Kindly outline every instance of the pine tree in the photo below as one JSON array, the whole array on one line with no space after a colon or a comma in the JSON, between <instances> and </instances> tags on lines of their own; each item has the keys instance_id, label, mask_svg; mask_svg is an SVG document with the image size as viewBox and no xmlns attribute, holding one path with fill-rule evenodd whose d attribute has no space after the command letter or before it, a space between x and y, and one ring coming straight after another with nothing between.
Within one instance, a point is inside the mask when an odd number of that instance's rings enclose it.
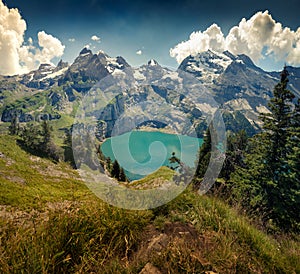
<instances>
[{"instance_id":1,"label":"pine tree","mask_svg":"<svg viewBox=\"0 0 300 274\"><path fill-rule=\"evenodd\" d=\"M116 159L113 163L111 170L111 177L116 178L118 181L125 182L127 181L127 179L124 169L121 167L120 166L117 160ZM107 158L107 160L111 161L110 158Z\"/></svg>"},{"instance_id":2,"label":"pine tree","mask_svg":"<svg viewBox=\"0 0 300 274\"><path fill-rule=\"evenodd\" d=\"M281 80L275 87L273 92L274 96L270 101L269 105L270 113L261 115L263 123L263 132L253 137L249 144L248 153L245 161L247 168L239 168L233 177L236 184L235 194L241 198L243 202L253 209L264 210L265 221L274 222L281 227L288 230L291 229L291 223L295 214L295 199L294 191L299 192L300 189L292 189L289 181L286 177L290 174L289 151L288 141L291 139L291 133L293 113L292 103L294 96L292 92L287 89L288 77L288 73L285 67L281 74Z\"/></svg>"},{"instance_id":3,"label":"pine tree","mask_svg":"<svg viewBox=\"0 0 300 274\"><path fill-rule=\"evenodd\" d=\"M45 146L50 143L51 139L51 134L53 130L53 129L46 120L43 120L42 125L41 135L42 137L42 143L46 145Z\"/></svg>"},{"instance_id":4,"label":"pine tree","mask_svg":"<svg viewBox=\"0 0 300 274\"><path fill-rule=\"evenodd\" d=\"M174 170L178 169L180 167L181 163L180 159L175 155L177 153L173 152L172 151L172 155L169 159L170 166L168 167Z\"/></svg>"},{"instance_id":5,"label":"pine tree","mask_svg":"<svg viewBox=\"0 0 300 274\"><path fill-rule=\"evenodd\" d=\"M288 150L288 161L289 171L285 175L287 183L289 190L289 199L286 199L287 207L291 210L290 214L291 218L289 221L291 227L296 230L300 231L300 216L299 212L300 204L300 100L299 98L295 108L292 117L292 125L290 129L290 136L287 144Z\"/></svg>"},{"instance_id":6,"label":"pine tree","mask_svg":"<svg viewBox=\"0 0 300 274\"><path fill-rule=\"evenodd\" d=\"M96 154L98 155L99 161L101 165L104 169L106 161L106 158L101 149L101 145L99 144L94 146L96 147Z\"/></svg>"},{"instance_id":7,"label":"pine tree","mask_svg":"<svg viewBox=\"0 0 300 274\"><path fill-rule=\"evenodd\" d=\"M125 182L127 181L127 178L125 172L123 168L120 168L119 177L118 179L120 180L118 181Z\"/></svg>"},{"instance_id":8,"label":"pine tree","mask_svg":"<svg viewBox=\"0 0 300 274\"><path fill-rule=\"evenodd\" d=\"M77 167L76 166L74 157L73 153L72 142L72 130L71 128L69 129L65 129L64 144L64 159L65 161L70 163L73 168Z\"/></svg>"},{"instance_id":9,"label":"pine tree","mask_svg":"<svg viewBox=\"0 0 300 274\"><path fill-rule=\"evenodd\" d=\"M70 129L65 129L65 131L64 144L69 147L72 147L72 130Z\"/></svg>"},{"instance_id":10,"label":"pine tree","mask_svg":"<svg viewBox=\"0 0 300 274\"><path fill-rule=\"evenodd\" d=\"M84 148L84 162L90 169L95 170L98 168L97 149L96 151L95 144L95 139L94 139L92 134L87 130L86 130L82 137L83 138L85 147Z\"/></svg>"},{"instance_id":11,"label":"pine tree","mask_svg":"<svg viewBox=\"0 0 300 274\"><path fill-rule=\"evenodd\" d=\"M53 129L46 120L43 120L40 133L41 137L40 150L41 152L46 154L49 157L56 161L59 161L60 157L58 152L58 148L54 143L52 139L52 133Z\"/></svg>"},{"instance_id":12,"label":"pine tree","mask_svg":"<svg viewBox=\"0 0 300 274\"><path fill-rule=\"evenodd\" d=\"M299 156L300 144L300 99L298 99L297 103L294 110L292 117L292 125L290 131L290 136L288 144L289 154L290 166L292 167L292 171L296 173L297 173L295 178L296 178L299 183L300 179L300 157L296 157Z\"/></svg>"},{"instance_id":13,"label":"pine tree","mask_svg":"<svg viewBox=\"0 0 300 274\"><path fill-rule=\"evenodd\" d=\"M120 166L117 160L116 159L113 163L112 169L111 172L111 176L115 178L119 179L120 171Z\"/></svg>"},{"instance_id":14,"label":"pine tree","mask_svg":"<svg viewBox=\"0 0 300 274\"><path fill-rule=\"evenodd\" d=\"M231 174L230 178L233 183L232 188L232 199L236 199L245 207L254 211L258 210L261 214L263 210L264 211L268 211L267 204L267 195L264 189L263 183L269 181L268 169L265 158L268 153L268 147L265 143L266 138L266 134L263 132L256 135L248 141L247 148L245 152L244 159L244 165L240 166L235 166L235 171Z\"/></svg>"},{"instance_id":15,"label":"pine tree","mask_svg":"<svg viewBox=\"0 0 300 274\"><path fill-rule=\"evenodd\" d=\"M57 161L60 159L59 150L52 140L51 133L52 135L52 129L45 120L42 125L34 123L28 123L22 130L20 134L23 142L23 145L41 156L45 156Z\"/></svg>"},{"instance_id":16,"label":"pine tree","mask_svg":"<svg viewBox=\"0 0 300 274\"><path fill-rule=\"evenodd\" d=\"M106 160L106 168L111 174L112 166L112 162L110 157L107 157Z\"/></svg>"},{"instance_id":17,"label":"pine tree","mask_svg":"<svg viewBox=\"0 0 300 274\"><path fill-rule=\"evenodd\" d=\"M230 178L230 174L234 172L237 166L243 167L244 165L244 155L247 144L247 140L248 138L245 130L242 130L237 133L230 133L227 137L227 145L226 156L222 169L220 173L220 177L225 179L227 182Z\"/></svg>"},{"instance_id":18,"label":"pine tree","mask_svg":"<svg viewBox=\"0 0 300 274\"><path fill-rule=\"evenodd\" d=\"M267 180L265 183L264 189L267 194L267 202L266 206L271 209L270 217L275 220L279 224L283 226L286 222L285 218L291 215L287 214L286 200L290 200L289 186L286 180L286 175L289 170L287 158L288 154L287 142L289 138L292 116L292 102L295 96L292 92L287 89L288 79L288 73L285 66L281 74L281 80L275 87L273 92L274 96L270 101L269 106L271 113L262 115L263 127L266 133L265 145L268 145L267 153L264 158L266 162L266 167L269 172Z\"/></svg>"},{"instance_id":19,"label":"pine tree","mask_svg":"<svg viewBox=\"0 0 300 274\"><path fill-rule=\"evenodd\" d=\"M39 127L36 124L32 123L27 123L25 127L23 128L22 129L20 135L22 139L23 143L24 146L32 150L33 151L38 151L40 150L41 138L40 131Z\"/></svg>"},{"instance_id":20,"label":"pine tree","mask_svg":"<svg viewBox=\"0 0 300 274\"><path fill-rule=\"evenodd\" d=\"M19 127L18 118L16 114L16 113L12 116L9 128L9 134L12 135L17 135L19 131Z\"/></svg>"},{"instance_id":21,"label":"pine tree","mask_svg":"<svg viewBox=\"0 0 300 274\"><path fill-rule=\"evenodd\" d=\"M198 159L198 163L195 174L196 177L201 178L203 177L206 171L209 164L211 153L212 146L211 141L211 136L210 129L208 128L205 133L203 143L200 149Z\"/></svg>"},{"instance_id":22,"label":"pine tree","mask_svg":"<svg viewBox=\"0 0 300 274\"><path fill-rule=\"evenodd\" d=\"M289 129L291 125L292 111L292 102L295 96L292 92L287 89L288 79L288 72L285 66L281 74L281 80L275 87L273 93L274 97L270 100L269 107L271 112L266 114L262 114L263 128L267 134L266 138L268 139L270 147L268 155L266 155L266 160L273 176L273 181L278 181L281 173L285 171L286 165L287 149L286 144L290 134Z\"/></svg>"}]
</instances>

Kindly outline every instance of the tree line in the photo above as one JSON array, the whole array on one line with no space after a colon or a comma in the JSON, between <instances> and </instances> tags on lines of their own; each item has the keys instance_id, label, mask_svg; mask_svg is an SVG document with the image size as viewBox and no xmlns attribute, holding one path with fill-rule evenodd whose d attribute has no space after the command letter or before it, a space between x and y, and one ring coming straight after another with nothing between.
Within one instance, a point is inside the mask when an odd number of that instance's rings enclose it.
<instances>
[{"instance_id":1,"label":"tree line","mask_svg":"<svg viewBox=\"0 0 300 274\"><path fill-rule=\"evenodd\" d=\"M300 216L299 212L300 206L300 98L295 103L295 95L287 88L288 82L288 72L285 66L281 74L281 81L274 87L273 96L269 103L269 113L264 113L260 115L263 130L259 133L250 138L248 138L244 130L237 133L229 133L227 140L227 147L226 156L220 176L226 182L225 185L230 197L231 202L237 202L253 216L262 216L262 221L266 228L275 230L278 228L288 231L300 231ZM199 162L196 171L195 183L199 182L204 175L209 162L211 149L211 138L210 133L212 126L207 131L204 139L204 143L201 148L199 154Z\"/></svg>"},{"instance_id":2,"label":"tree line","mask_svg":"<svg viewBox=\"0 0 300 274\"><path fill-rule=\"evenodd\" d=\"M111 177L115 178L119 181L124 182L128 181L124 169L119 164L117 160L112 161L109 157L107 157L102 153L100 145L92 146L92 138L89 138L88 133L86 133L86 141L85 145L79 142L74 143L78 145L74 148L80 151L76 154L82 156L77 159L77 164L74 160L72 142L72 127L65 130L64 144L63 149L56 145L53 140L53 128L50 126L48 121L44 120L41 122L28 123L24 126L20 126L16 115L14 115L9 126L9 135L18 135L20 138L19 143L31 153L36 154L43 157L47 157L55 161L65 160L71 164L75 168L79 168L83 162L93 169L97 169L97 165L96 161L98 161L106 173L108 173ZM79 141L82 139L82 135L79 139Z\"/></svg>"},{"instance_id":3,"label":"tree line","mask_svg":"<svg viewBox=\"0 0 300 274\"><path fill-rule=\"evenodd\" d=\"M121 182L126 182L129 180L128 179L125 173L125 169L124 171L123 166L122 168L116 158L112 163L112 161L110 157L106 157L103 153L99 144L97 147L97 154L99 158L100 163L104 170L105 171L112 177L116 179Z\"/></svg>"},{"instance_id":4,"label":"tree line","mask_svg":"<svg viewBox=\"0 0 300 274\"><path fill-rule=\"evenodd\" d=\"M24 126L20 126L16 115L14 115L11 120L9 128L9 135L17 135L21 137L19 141L20 145L34 154L38 154L38 155L43 157L47 157L55 161L60 161L63 157L63 151L54 143L52 134L54 129L49 125L48 121L44 120L40 123L35 122L28 123Z\"/></svg>"}]
</instances>

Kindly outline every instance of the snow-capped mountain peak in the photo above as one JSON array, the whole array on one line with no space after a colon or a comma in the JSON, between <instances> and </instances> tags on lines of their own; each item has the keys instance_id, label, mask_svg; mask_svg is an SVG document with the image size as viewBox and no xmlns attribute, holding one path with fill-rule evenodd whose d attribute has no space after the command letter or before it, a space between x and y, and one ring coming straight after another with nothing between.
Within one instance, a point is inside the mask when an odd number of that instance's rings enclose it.
<instances>
[{"instance_id":1,"label":"snow-capped mountain peak","mask_svg":"<svg viewBox=\"0 0 300 274\"><path fill-rule=\"evenodd\" d=\"M148 65L151 66L155 66L159 65L157 61L153 59L151 59L148 61Z\"/></svg>"},{"instance_id":2,"label":"snow-capped mountain peak","mask_svg":"<svg viewBox=\"0 0 300 274\"><path fill-rule=\"evenodd\" d=\"M237 57L228 52L220 53L213 52L215 51L207 50L209 51L199 53L195 55L191 55L184 59L182 63L180 64L179 69L185 71L194 75L202 82L208 84L212 83L219 75L223 73L226 69Z\"/></svg>"},{"instance_id":3,"label":"snow-capped mountain peak","mask_svg":"<svg viewBox=\"0 0 300 274\"><path fill-rule=\"evenodd\" d=\"M21 82L22 83L32 88L45 88L49 86L48 84L43 82L44 79L48 79L55 78L58 71L62 69L58 66L56 67L52 64L40 64L39 68L36 70L32 71L27 74L23 74ZM63 62L59 65L63 66Z\"/></svg>"},{"instance_id":4,"label":"snow-capped mountain peak","mask_svg":"<svg viewBox=\"0 0 300 274\"><path fill-rule=\"evenodd\" d=\"M81 51L79 55L82 56L84 56L92 54L92 51L90 50L86 47L84 47Z\"/></svg>"},{"instance_id":5,"label":"snow-capped mountain peak","mask_svg":"<svg viewBox=\"0 0 300 274\"><path fill-rule=\"evenodd\" d=\"M30 88L48 90L51 95L52 104L57 104L60 100L64 101L60 105L62 112L65 105L72 104L77 98L76 92L86 93L96 84L105 79L120 81L125 87L128 83L141 88L136 89L115 90L122 92L122 96L118 97L121 101L115 103L120 105L113 109L122 109L124 97L131 104L146 99L142 96L151 96L148 98L158 98L164 100L169 104L174 104L186 113L190 113L197 124L202 122L200 113L208 113L216 108L215 103L204 103L190 93L187 97L185 93L180 94L183 85L192 83L200 86L224 111L225 123L229 130L235 130L241 127L246 127L249 135L259 129L259 112L267 112L268 101L272 95L272 90L280 78L280 72L266 72L255 65L249 57L243 54L235 55L227 51L221 53L210 50L189 56L183 60L176 72L160 65L153 59L138 68L132 68L121 56L111 57L102 51L95 54L87 48L83 48L71 66L61 61L56 67L48 64L41 64L38 69L27 74L20 76L18 81ZM287 67L290 73L289 80L289 87L298 98L300 94L300 68ZM107 122L108 128L112 126L112 117L116 117L116 113L107 108ZM3 119L7 121L11 112L7 111ZM51 86L60 88L51 90ZM194 107L200 108L197 112Z\"/></svg>"}]
</instances>

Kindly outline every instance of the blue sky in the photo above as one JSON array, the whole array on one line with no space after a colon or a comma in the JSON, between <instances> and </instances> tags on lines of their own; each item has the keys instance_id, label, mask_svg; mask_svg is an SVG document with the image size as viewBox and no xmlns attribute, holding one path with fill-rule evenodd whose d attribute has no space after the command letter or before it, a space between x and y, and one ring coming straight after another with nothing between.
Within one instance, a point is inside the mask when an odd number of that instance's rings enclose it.
<instances>
[{"instance_id":1,"label":"blue sky","mask_svg":"<svg viewBox=\"0 0 300 274\"><path fill-rule=\"evenodd\" d=\"M150 1L126 0L113 1L91 0L82 1L76 0L55 0L49 1L33 0L29 1L19 0L4 0L3 2L10 8L17 7L28 27L24 34L25 40L32 36L33 44L37 44L37 34L42 31L58 38L65 47L62 59L71 63L85 45L90 44L92 50L96 52L101 49L112 56L122 55L132 66L137 66L147 62L150 58L154 58L162 65L174 67L179 66L175 58L171 57L169 51L182 41L188 40L192 32L203 32L214 23L220 27L225 37L231 28L238 25L243 17L249 19L259 11L267 10L274 20L281 23L283 28L288 27L293 31L297 30L300 25L299 18L300 2L295 0L277 1L250 0L231 1L200 1L194 0L170 1L154 0ZM285 62L284 58L280 58L276 61L272 58L260 59L255 63L268 70L279 70ZM90 40L93 35L99 37L100 41ZM58 58L54 58L53 62L57 62ZM135 53L140 50L140 55Z\"/></svg>"}]
</instances>

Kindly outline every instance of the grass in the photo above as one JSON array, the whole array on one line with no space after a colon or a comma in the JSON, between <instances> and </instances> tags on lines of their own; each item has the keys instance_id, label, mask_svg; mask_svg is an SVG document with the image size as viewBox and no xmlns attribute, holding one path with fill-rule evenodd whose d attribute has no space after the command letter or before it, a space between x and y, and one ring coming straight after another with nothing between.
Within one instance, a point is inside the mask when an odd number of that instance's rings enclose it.
<instances>
[{"instance_id":1,"label":"grass","mask_svg":"<svg viewBox=\"0 0 300 274\"><path fill-rule=\"evenodd\" d=\"M38 92L40 92L33 89L25 87L25 86L12 80L7 78L5 79L4 80L2 76L0 76L0 111L4 111L3 110L7 104L11 104L12 103L16 100L20 100L24 97L30 95L32 95Z\"/></svg>"},{"instance_id":2,"label":"grass","mask_svg":"<svg viewBox=\"0 0 300 274\"><path fill-rule=\"evenodd\" d=\"M161 185L165 182L172 180L174 173L174 171L167 167L163 166L156 171L141 179L130 182L129 186L135 188L141 188L143 189L152 188L154 183L156 183L157 186L156 187L159 185Z\"/></svg>"},{"instance_id":3,"label":"grass","mask_svg":"<svg viewBox=\"0 0 300 274\"><path fill-rule=\"evenodd\" d=\"M65 129L69 129L74 122L74 118L69 115L62 114L59 120L53 120L49 122L49 125L52 126L53 130L53 139L56 144L60 146L62 146L64 141L65 135Z\"/></svg>"},{"instance_id":4,"label":"grass","mask_svg":"<svg viewBox=\"0 0 300 274\"><path fill-rule=\"evenodd\" d=\"M2 156L0 158L0 203L6 205L15 206L23 209L38 208L50 201L53 202L68 199L78 200L77 199L89 198L92 194L84 184L76 171L72 169L65 163L56 164L48 160L33 156L22 150L16 143L16 139L10 136L0 135L0 151Z\"/></svg>"},{"instance_id":5,"label":"grass","mask_svg":"<svg viewBox=\"0 0 300 274\"><path fill-rule=\"evenodd\" d=\"M298 239L282 236L277 239L259 230L250 224L251 222L244 216L240 216L235 209L231 208L223 202L213 197L200 196L188 189L176 199L166 205L155 210L156 222L159 222L159 227L162 227L162 218L169 221L173 222L178 220L183 223L192 223L202 238L197 244L192 242L202 249L198 255L200 259L195 261L190 257L184 260L181 270L176 265L176 261L182 261L181 255L176 256L167 248L163 256L159 256L160 266L164 265L165 271L174 271L171 273L181 273L182 269L187 269L192 267L196 272L190 272L186 271L183 273L198 273L197 271L206 271L213 270L218 273L300 273L300 254L299 235ZM187 256L193 248L187 247L182 243L172 249L180 249L175 252ZM205 262L206 268L201 264L201 260ZM168 262L163 265L163 261Z\"/></svg>"},{"instance_id":6,"label":"grass","mask_svg":"<svg viewBox=\"0 0 300 274\"><path fill-rule=\"evenodd\" d=\"M129 211L111 206L98 199L83 183L75 170L63 163L54 164L49 160L30 155L16 145L16 140L10 136L0 136L0 273L139 273L148 262L164 273L204 273L209 270L218 273L300 273L300 254L299 235L280 235L275 238L254 227L246 216L240 216L237 211L216 198L207 196L200 196L189 187L179 196L170 202L153 210L137 211ZM147 184L156 177L168 178L170 170L163 169L141 181Z\"/></svg>"},{"instance_id":7,"label":"grass","mask_svg":"<svg viewBox=\"0 0 300 274\"><path fill-rule=\"evenodd\" d=\"M137 242L145 225L149 219L149 214L135 213L134 212L128 213L120 209L113 208L100 202L96 202L83 205L70 204L64 208L59 208L49 209L42 215L31 217L32 221L29 225L17 228L13 221L6 221L3 225L3 231L1 235L0 259L0 273L73 273L77 271L84 273L103 268L112 258L121 260L127 258L128 252Z\"/></svg>"}]
</instances>

